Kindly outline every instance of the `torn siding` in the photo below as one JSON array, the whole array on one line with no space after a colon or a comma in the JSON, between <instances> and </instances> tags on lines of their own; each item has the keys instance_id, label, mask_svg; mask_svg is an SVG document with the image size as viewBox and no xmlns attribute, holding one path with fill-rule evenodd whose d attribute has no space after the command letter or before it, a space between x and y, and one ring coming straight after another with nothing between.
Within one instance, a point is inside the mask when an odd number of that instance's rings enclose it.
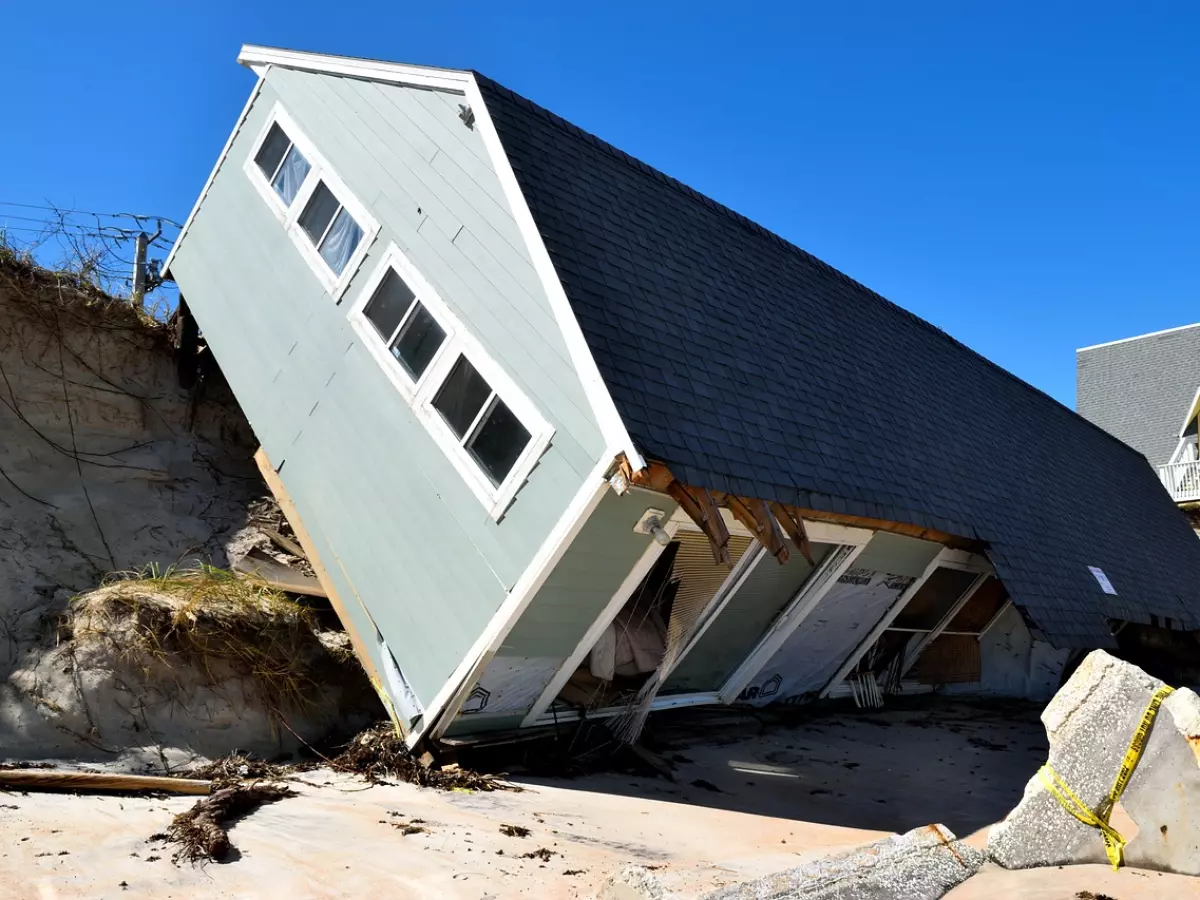
<instances>
[{"instance_id":1,"label":"torn siding","mask_svg":"<svg viewBox=\"0 0 1200 900\"><path fill-rule=\"evenodd\" d=\"M377 625L420 701L427 706L476 641L577 491L603 449L600 435L478 135L460 121L456 104L462 97L272 68L173 261L171 269L268 456L276 466L358 628L370 644ZM494 521L378 365L345 317L391 242L395 242L555 428L554 440L501 522ZM284 108L358 200L381 224L381 232L339 303L334 303L241 168L276 102Z\"/></svg>"}]
</instances>

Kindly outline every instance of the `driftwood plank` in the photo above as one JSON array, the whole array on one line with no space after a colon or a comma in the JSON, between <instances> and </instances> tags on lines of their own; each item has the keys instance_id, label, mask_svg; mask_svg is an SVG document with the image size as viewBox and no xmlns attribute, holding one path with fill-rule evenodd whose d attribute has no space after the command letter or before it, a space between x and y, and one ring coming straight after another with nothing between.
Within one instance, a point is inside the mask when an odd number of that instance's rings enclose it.
<instances>
[{"instance_id":1,"label":"driftwood plank","mask_svg":"<svg viewBox=\"0 0 1200 900\"><path fill-rule=\"evenodd\" d=\"M210 794L212 786L211 781L154 776L133 775L129 774L75 772L40 769L0 770L0 787L27 790L48 790L90 792L119 791L150 791L183 794Z\"/></svg>"},{"instance_id":2,"label":"driftwood plank","mask_svg":"<svg viewBox=\"0 0 1200 900\"><path fill-rule=\"evenodd\" d=\"M317 579L298 572L268 557L256 555L252 553L233 565L234 570L240 573L260 578L273 588L284 591L318 597L327 597L326 591Z\"/></svg>"}]
</instances>

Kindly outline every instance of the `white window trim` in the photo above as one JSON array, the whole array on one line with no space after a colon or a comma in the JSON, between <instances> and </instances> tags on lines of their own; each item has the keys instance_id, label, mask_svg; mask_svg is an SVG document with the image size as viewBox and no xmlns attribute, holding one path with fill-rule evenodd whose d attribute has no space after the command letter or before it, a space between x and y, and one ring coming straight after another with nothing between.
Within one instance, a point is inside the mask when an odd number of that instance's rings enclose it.
<instances>
[{"instance_id":1,"label":"white window trim","mask_svg":"<svg viewBox=\"0 0 1200 900\"><path fill-rule=\"evenodd\" d=\"M533 404L458 320L440 295L394 242L360 291L348 313L353 329L443 452L493 519L501 518L553 438L554 430ZM496 395L513 413L530 434L529 442L503 481L495 486L465 447L466 438L460 439L433 406L434 398L460 356L464 356L486 381ZM390 351L365 314L365 308L390 269L396 272L446 333L445 340L419 379L414 380Z\"/></svg>"},{"instance_id":2,"label":"white window trim","mask_svg":"<svg viewBox=\"0 0 1200 900\"><path fill-rule=\"evenodd\" d=\"M276 102L252 146L242 167L250 181L298 249L302 257L335 301L339 300L361 266L380 229L380 225L336 174L330 165L282 106ZM364 232L362 238L340 275L334 272L324 260L299 223L299 219L317 186L323 181ZM279 125L311 166L290 206L286 205L258 166L255 160L271 128L275 124Z\"/></svg>"}]
</instances>

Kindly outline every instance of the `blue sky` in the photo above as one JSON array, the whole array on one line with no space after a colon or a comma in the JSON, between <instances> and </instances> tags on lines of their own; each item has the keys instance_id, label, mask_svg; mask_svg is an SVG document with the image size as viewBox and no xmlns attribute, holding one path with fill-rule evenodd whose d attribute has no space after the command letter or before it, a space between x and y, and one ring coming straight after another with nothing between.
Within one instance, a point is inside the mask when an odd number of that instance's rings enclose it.
<instances>
[{"instance_id":1,"label":"blue sky","mask_svg":"<svg viewBox=\"0 0 1200 900\"><path fill-rule=\"evenodd\" d=\"M1184 3L931 2L759 3L670 2L423 4L357 2L268 4L243 1L120 8L94 3L12 4L5 11L6 113L0 145L0 201L186 217L255 79L233 61L243 41L479 70L793 240L1072 406L1075 347L1200 320L1200 6ZM20 209L0 205L0 226Z\"/></svg>"}]
</instances>

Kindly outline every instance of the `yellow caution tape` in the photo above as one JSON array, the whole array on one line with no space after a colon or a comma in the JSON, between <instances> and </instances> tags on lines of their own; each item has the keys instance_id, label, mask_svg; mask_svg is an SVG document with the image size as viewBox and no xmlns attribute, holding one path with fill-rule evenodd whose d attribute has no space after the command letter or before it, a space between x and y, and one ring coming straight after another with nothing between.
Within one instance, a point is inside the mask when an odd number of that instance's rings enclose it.
<instances>
[{"instance_id":1,"label":"yellow caution tape","mask_svg":"<svg viewBox=\"0 0 1200 900\"><path fill-rule=\"evenodd\" d=\"M1104 839L1106 854L1114 870L1120 869L1123 859L1123 850L1127 842L1109 823L1109 817L1128 784L1139 762L1155 719L1163 701L1175 690L1166 684L1153 695L1131 740L1116 778L1108 793L1095 810L1088 808L1048 763L1037 772L1040 780L1066 811L1082 823L1100 830Z\"/></svg>"}]
</instances>

